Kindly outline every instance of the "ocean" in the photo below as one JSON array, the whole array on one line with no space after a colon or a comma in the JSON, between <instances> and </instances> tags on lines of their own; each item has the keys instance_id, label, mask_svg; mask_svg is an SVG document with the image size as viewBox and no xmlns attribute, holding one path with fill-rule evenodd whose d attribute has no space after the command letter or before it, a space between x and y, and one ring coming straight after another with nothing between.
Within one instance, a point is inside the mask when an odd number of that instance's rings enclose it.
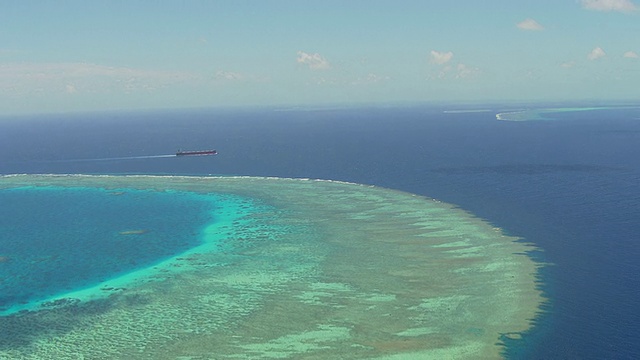
<instances>
[{"instance_id":1,"label":"ocean","mask_svg":"<svg viewBox=\"0 0 640 360\"><path fill-rule=\"evenodd\" d=\"M509 234L537 246L531 257L543 264L537 283L547 299L534 322L535 326L519 340L507 340L506 358L519 359L640 359L640 346L635 339L640 321L639 273L640 193L640 109L627 107L549 110L508 121L496 119L496 114L520 111L520 107L494 104L471 107L420 106L307 109L303 108L209 109L133 112L116 112L12 117L0 119L0 174L146 174L169 175L239 175L326 179L373 185L431 197L455 205L483 219ZM179 149L192 150L217 148L218 156L178 158L153 156L170 155ZM557 105L535 105L541 109L557 108Z\"/></svg>"}]
</instances>

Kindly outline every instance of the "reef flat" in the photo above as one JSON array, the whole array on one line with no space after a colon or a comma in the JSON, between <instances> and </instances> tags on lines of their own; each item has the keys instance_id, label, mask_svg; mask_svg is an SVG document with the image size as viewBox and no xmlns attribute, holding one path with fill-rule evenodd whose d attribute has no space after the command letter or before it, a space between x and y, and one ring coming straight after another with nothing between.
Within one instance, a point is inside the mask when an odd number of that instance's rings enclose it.
<instances>
[{"instance_id":1,"label":"reef flat","mask_svg":"<svg viewBox=\"0 0 640 360\"><path fill-rule=\"evenodd\" d=\"M64 298L60 307L0 316L0 358L23 359L57 358L128 359L265 359L274 358L411 359L483 359L500 358L504 347L500 340L503 335L512 338L529 329L544 299L536 286L537 264L526 253L534 248L505 235L499 229L451 205L403 192L342 182L296 179L239 177L74 176L17 175L0 177L0 190L20 186L76 186L110 189L137 189L237 196L254 201L228 213L230 221L206 231L204 237L216 237L215 248L202 248L176 256L132 282L124 282L123 289L89 301Z\"/></svg>"}]
</instances>

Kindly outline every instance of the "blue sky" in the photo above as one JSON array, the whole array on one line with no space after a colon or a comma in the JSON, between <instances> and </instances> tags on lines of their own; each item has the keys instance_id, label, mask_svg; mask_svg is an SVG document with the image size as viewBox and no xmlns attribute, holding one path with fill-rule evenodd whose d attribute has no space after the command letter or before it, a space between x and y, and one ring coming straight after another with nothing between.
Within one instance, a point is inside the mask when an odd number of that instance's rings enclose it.
<instances>
[{"instance_id":1,"label":"blue sky","mask_svg":"<svg viewBox=\"0 0 640 360\"><path fill-rule=\"evenodd\" d=\"M549 0L527 1L510 0L334 1L255 0L151 1L24 1L4 1L0 13L0 114L136 109L269 105L294 106L340 104L443 102L483 102L593 100L606 102L638 99L640 90L640 4L630 0Z\"/></svg>"}]
</instances>

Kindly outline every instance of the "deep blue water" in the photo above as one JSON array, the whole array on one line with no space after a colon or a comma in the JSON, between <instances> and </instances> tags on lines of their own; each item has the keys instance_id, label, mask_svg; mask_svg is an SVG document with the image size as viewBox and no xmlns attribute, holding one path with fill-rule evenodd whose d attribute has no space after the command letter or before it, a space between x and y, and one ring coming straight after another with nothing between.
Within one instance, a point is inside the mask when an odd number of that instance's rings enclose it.
<instances>
[{"instance_id":1,"label":"deep blue water","mask_svg":"<svg viewBox=\"0 0 640 360\"><path fill-rule=\"evenodd\" d=\"M640 220L640 110L634 109L604 110L558 114L555 120L523 122L497 122L494 113L442 113L445 108L427 107L370 108L317 111L229 110L208 110L91 114L8 119L0 122L0 173L119 173L260 175L271 176L324 178L372 184L429 196L453 203L542 248L534 257L552 264L541 273L540 285L550 300L536 326L522 341L509 343L508 356L519 359L640 359L640 344L635 340L640 329ZM213 148L220 152L216 157L150 159L107 161L67 161L73 159L169 154L179 149ZM503 111L501 105L484 105L479 107Z\"/></svg>"},{"instance_id":2,"label":"deep blue water","mask_svg":"<svg viewBox=\"0 0 640 360\"><path fill-rule=\"evenodd\" d=\"M88 287L133 270L146 267L198 245L202 239L198 236L201 229L208 222L212 222L211 211L214 204L207 198L186 193L174 193L126 190L120 192L91 188L27 187L0 190L0 254L4 257L0 269L0 311L32 301L42 301L52 296Z\"/></svg>"}]
</instances>

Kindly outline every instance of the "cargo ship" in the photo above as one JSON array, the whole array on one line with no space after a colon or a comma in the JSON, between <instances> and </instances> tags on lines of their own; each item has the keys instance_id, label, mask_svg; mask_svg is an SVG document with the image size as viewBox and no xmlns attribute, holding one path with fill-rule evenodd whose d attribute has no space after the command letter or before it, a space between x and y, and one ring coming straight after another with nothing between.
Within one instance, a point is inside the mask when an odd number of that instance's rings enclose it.
<instances>
[{"instance_id":1,"label":"cargo ship","mask_svg":"<svg viewBox=\"0 0 640 360\"><path fill-rule=\"evenodd\" d=\"M214 150L202 150L190 151L186 151L178 150L180 151L176 152L176 156L193 156L212 155L216 155L218 151Z\"/></svg>"}]
</instances>

